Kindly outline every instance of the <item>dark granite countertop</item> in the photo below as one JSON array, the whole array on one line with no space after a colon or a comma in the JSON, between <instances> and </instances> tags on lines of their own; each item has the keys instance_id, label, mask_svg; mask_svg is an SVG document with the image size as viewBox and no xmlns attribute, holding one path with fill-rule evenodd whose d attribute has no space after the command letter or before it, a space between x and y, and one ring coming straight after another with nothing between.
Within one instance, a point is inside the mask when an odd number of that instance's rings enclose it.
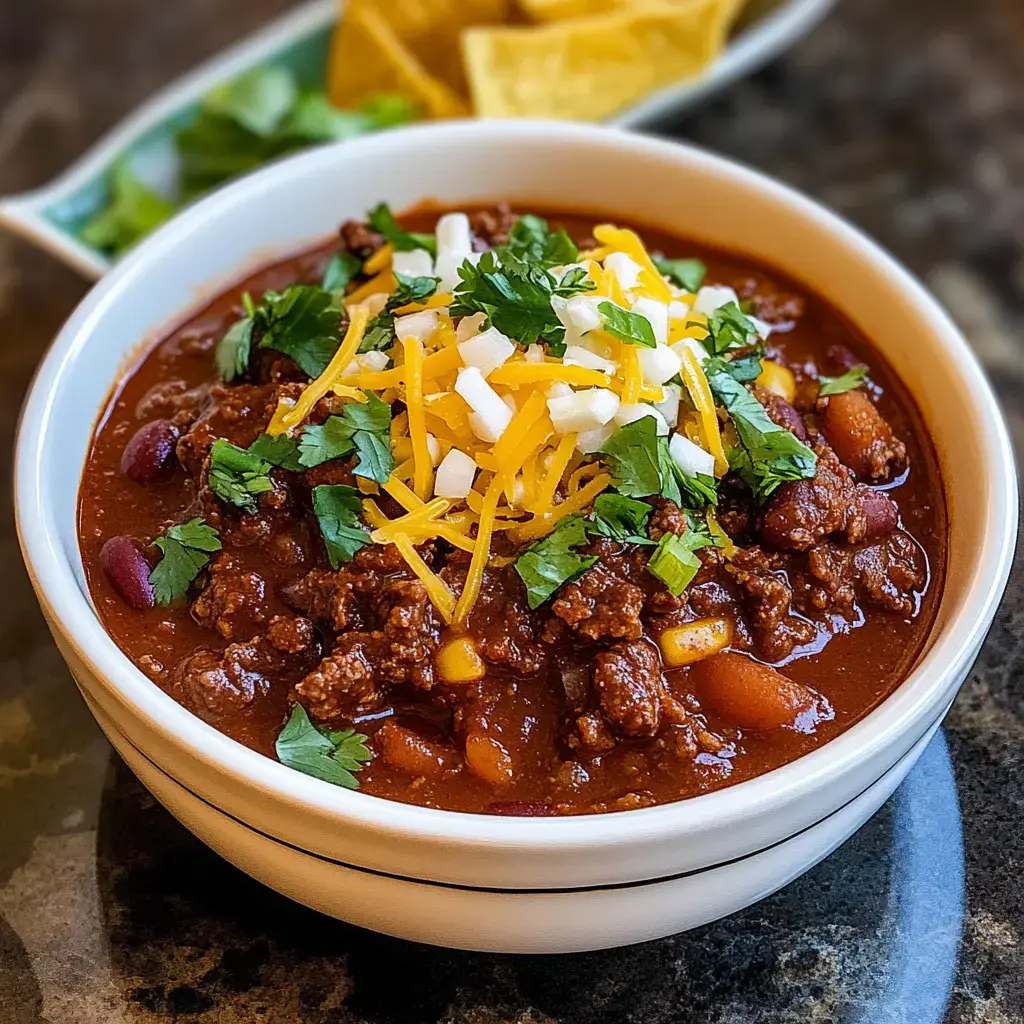
<instances>
[{"instance_id":1,"label":"dark granite countertop","mask_svg":"<svg viewBox=\"0 0 1024 1024\"><path fill-rule=\"evenodd\" d=\"M783 892L729 919L681 936L622 950L564 957L513 957L450 952L379 937L318 916L261 887L218 859L157 806L112 754L79 698L36 608L16 545L10 502L10 446L19 404L40 353L87 287L74 274L9 236L0 235L0 450L4 513L0 530L0 572L10 588L0 620L0 1024L113 1024L124 1021L290 1022L392 1024L562 1024L800 1022L1007 1024L1024 1021L1024 574L1020 559L992 633L946 724L947 748L937 741L891 803L837 853ZM764 169L824 200L882 240L931 285L959 321L996 382L1018 447L1024 440L1024 6L1017 0L844 0L831 18L777 64L667 130ZM40 185L155 88L288 5L285 0L1 0L0 5L0 194Z\"/></svg>"}]
</instances>

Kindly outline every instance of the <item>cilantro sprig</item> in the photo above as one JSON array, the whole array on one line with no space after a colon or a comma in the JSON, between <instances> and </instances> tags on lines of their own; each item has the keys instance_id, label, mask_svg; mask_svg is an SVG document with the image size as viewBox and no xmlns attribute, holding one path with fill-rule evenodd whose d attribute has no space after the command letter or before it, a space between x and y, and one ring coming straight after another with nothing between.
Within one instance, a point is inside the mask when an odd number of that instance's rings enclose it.
<instances>
[{"instance_id":1,"label":"cilantro sprig","mask_svg":"<svg viewBox=\"0 0 1024 1024\"><path fill-rule=\"evenodd\" d=\"M561 227L553 231L545 219L530 213L518 218L511 228L505 249L521 259L548 268L574 263L578 258L578 247L565 230Z\"/></svg>"},{"instance_id":2,"label":"cilantro sprig","mask_svg":"<svg viewBox=\"0 0 1024 1024\"><path fill-rule=\"evenodd\" d=\"M348 283L361 271L362 261L356 256L349 252L339 252L332 256L325 269L321 285L323 289L337 296L343 296Z\"/></svg>"},{"instance_id":3,"label":"cilantro sprig","mask_svg":"<svg viewBox=\"0 0 1024 1024\"><path fill-rule=\"evenodd\" d=\"M412 277L396 272L397 287L388 298L384 307L376 316L369 321L359 348L360 353L387 349L395 339L395 310L413 302L418 302L428 298L436 292L438 279L426 276L418 276Z\"/></svg>"},{"instance_id":4,"label":"cilantro sprig","mask_svg":"<svg viewBox=\"0 0 1024 1024\"><path fill-rule=\"evenodd\" d=\"M405 252L417 249L423 249L436 257L437 249L436 236L428 234L408 232L399 225L387 203L381 202L368 214L368 226L379 233L399 252Z\"/></svg>"},{"instance_id":5,"label":"cilantro sprig","mask_svg":"<svg viewBox=\"0 0 1024 1024\"><path fill-rule=\"evenodd\" d=\"M210 488L220 499L252 513L258 509L258 495L273 490L273 485L268 476L272 465L252 452L234 445L222 438L217 438L211 447L209 467L207 477Z\"/></svg>"},{"instance_id":6,"label":"cilantro sprig","mask_svg":"<svg viewBox=\"0 0 1024 1024\"><path fill-rule=\"evenodd\" d=\"M715 310L708 318L707 327L709 334L703 343L712 356L719 356L727 352L758 345L760 340L756 327L752 320L746 316L735 302L730 302Z\"/></svg>"},{"instance_id":7,"label":"cilantro sprig","mask_svg":"<svg viewBox=\"0 0 1024 1024\"><path fill-rule=\"evenodd\" d=\"M869 368L861 363L854 366L838 377L821 376L819 380L820 384L819 397L826 397L841 394L859 387L865 382Z\"/></svg>"},{"instance_id":8,"label":"cilantro sprig","mask_svg":"<svg viewBox=\"0 0 1024 1024\"><path fill-rule=\"evenodd\" d=\"M598 311L602 318L605 331L624 342L651 348L657 348L657 341L650 321L642 315L628 311L607 300L598 304Z\"/></svg>"},{"instance_id":9,"label":"cilantro sprig","mask_svg":"<svg viewBox=\"0 0 1024 1024\"><path fill-rule=\"evenodd\" d=\"M595 499L592 516L593 525L591 529L595 534L622 542L645 544L653 543L647 538L647 524L653 510L648 503L610 492L604 492Z\"/></svg>"},{"instance_id":10,"label":"cilantro sprig","mask_svg":"<svg viewBox=\"0 0 1024 1024\"><path fill-rule=\"evenodd\" d=\"M695 258L673 259L654 256L653 261L655 266L659 273L668 278L680 287L691 293L695 293L700 289L707 272L707 266L700 260Z\"/></svg>"},{"instance_id":11,"label":"cilantro sprig","mask_svg":"<svg viewBox=\"0 0 1024 1024\"><path fill-rule=\"evenodd\" d=\"M328 461L346 456L356 450L359 460L353 471L356 475L382 483L387 481L396 465L390 449L391 408L371 392L366 391L366 404L352 403L345 405L340 415L332 415L321 425L309 425L304 428L298 450L298 460L302 467L311 468Z\"/></svg>"},{"instance_id":12,"label":"cilantro sprig","mask_svg":"<svg viewBox=\"0 0 1024 1024\"><path fill-rule=\"evenodd\" d=\"M126 250L169 218L174 212L174 204L143 182L135 172L127 159L120 159L113 167L109 176L107 205L85 222L80 232L83 241L95 248L116 254Z\"/></svg>"},{"instance_id":13,"label":"cilantro sprig","mask_svg":"<svg viewBox=\"0 0 1024 1024\"><path fill-rule=\"evenodd\" d=\"M288 721L276 739L275 750L282 764L311 776L348 789L358 789L359 784L355 774L363 769L372 759L366 736L351 729L339 731L321 730L314 726L304 708L296 703Z\"/></svg>"},{"instance_id":14,"label":"cilantro sprig","mask_svg":"<svg viewBox=\"0 0 1024 1024\"><path fill-rule=\"evenodd\" d=\"M526 587L528 607L535 609L545 602L562 586L578 578L598 560L596 556L579 556L574 550L587 542L589 530L587 522L580 517L571 515L562 519L551 533L519 554L514 564L514 568Z\"/></svg>"},{"instance_id":15,"label":"cilantro sprig","mask_svg":"<svg viewBox=\"0 0 1024 1024\"><path fill-rule=\"evenodd\" d=\"M154 598L157 604L166 605L185 595L193 581L208 563L211 554L222 549L218 531L205 523L202 517L197 517L186 523L172 526L161 536L154 539L153 544L161 551L161 558L152 571L149 578L154 590Z\"/></svg>"},{"instance_id":16,"label":"cilantro sprig","mask_svg":"<svg viewBox=\"0 0 1024 1024\"><path fill-rule=\"evenodd\" d=\"M313 488L312 496L313 512L318 522L332 569L337 569L341 563L351 561L358 550L370 543L369 533L360 525L361 495L357 489L348 485L321 485Z\"/></svg>"}]
</instances>

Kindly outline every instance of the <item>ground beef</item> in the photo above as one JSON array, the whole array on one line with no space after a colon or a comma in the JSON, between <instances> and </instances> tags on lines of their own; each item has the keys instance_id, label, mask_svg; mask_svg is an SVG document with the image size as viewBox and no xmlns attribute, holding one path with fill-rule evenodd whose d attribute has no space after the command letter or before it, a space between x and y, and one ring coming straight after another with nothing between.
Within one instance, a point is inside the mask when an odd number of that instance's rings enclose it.
<instances>
[{"instance_id":1,"label":"ground beef","mask_svg":"<svg viewBox=\"0 0 1024 1024\"><path fill-rule=\"evenodd\" d=\"M811 479L790 482L782 485L770 499L761 516L759 530L764 541L779 548L801 551L807 549L829 534L843 533L850 544L886 533L898 524L898 509L885 495L855 481L852 473L843 465L827 445L820 443L814 446L818 461L815 476Z\"/></svg>"},{"instance_id":2,"label":"ground beef","mask_svg":"<svg viewBox=\"0 0 1024 1024\"><path fill-rule=\"evenodd\" d=\"M191 604L191 615L204 628L214 628L226 639L252 635L267 621L267 597L265 580L258 574L241 568L230 555L221 553L212 563L207 584Z\"/></svg>"},{"instance_id":3,"label":"ground beef","mask_svg":"<svg viewBox=\"0 0 1024 1024\"><path fill-rule=\"evenodd\" d=\"M681 536L689 527L685 513L676 503L666 499L658 498L649 498L647 502L655 508L648 522L648 532L651 540L659 540L666 532Z\"/></svg>"},{"instance_id":4,"label":"ground beef","mask_svg":"<svg viewBox=\"0 0 1024 1024\"><path fill-rule=\"evenodd\" d=\"M685 709L669 694L662 671L660 654L654 645L643 639L616 644L597 654L594 661L593 686L599 702L602 715L614 734L633 739L657 735L663 719L679 724L686 719Z\"/></svg>"},{"instance_id":5,"label":"ground beef","mask_svg":"<svg viewBox=\"0 0 1024 1024\"><path fill-rule=\"evenodd\" d=\"M247 642L231 644L222 652L202 648L178 665L172 679L171 695L203 720L215 725L225 717L249 710L275 685L290 685L290 681L300 678L316 663L317 643L314 627L307 619L274 617L266 634Z\"/></svg>"},{"instance_id":6,"label":"ground beef","mask_svg":"<svg viewBox=\"0 0 1024 1024\"><path fill-rule=\"evenodd\" d=\"M791 293L779 292L763 283L759 285L756 279L750 278L736 283L735 289L740 297L746 301L752 314L769 325L778 333L792 330L805 313L805 302L802 297Z\"/></svg>"},{"instance_id":7,"label":"ground beef","mask_svg":"<svg viewBox=\"0 0 1024 1024\"><path fill-rule=\"evenodd\" d=\"M507 243L510 230L518 218L511 212L508 204L503 202L484 210L478 211L470 215L470 224L474 239L474 248L480 251Z\"/></svg>"},{"instance_id":8,"label":"ground beef","mask_svg":"<svg viewBox=\"0 0 1024 1024\"><path fill-rule=\"evenodd\" d=\"M738 552L728 570L739 585L746 605L750 613L750 622L758 654L767 661L777 662L789 656L795 647L810 643L818 634L812 623L793 614L792 609L793 592L781 563L758 548L754 547Z\"/></svg>"},{"instance_id":9,"label":"ground beef","mask_svg":"<svg viewBox=\"0 0 1024 1024\"><path fill-rule=\"evenodd\" d=\"M190 389L186 381L178 379L171 379L157 384L148 390L136 405L136 417L141 420L170 419L179 430L184 429L194 420L206 402L209 391L209 385L202 385Z\"/></svg>"},{"instance_id":10,"label":"ground beef","mask_svg":"<svg viewBox=\"0 0 1024 1024\"><path fill-rule=\"evenodd\" d=\"M821 610L836 609L848 617L853 616L858 598L884 610L906 617L913 615L916 609L916 595L924 586L927 578L924 558L916 542L903 531L895 530L879 543L854 547L830 541L817 545L807 553L808 576L806 582L807 600L811 607Z\"/></svg>"},{"instance_id":11,"label":"ground beef","mask_svg":"<svg viewBox=\"0 0 1024 1024\"><path fill-rule=\"evenodd\" d=\"M354 220L347 220L340 226L339 233L344 250L356 254L364 259L382 247L385 242L384 237L370 228L365 222Z\"/></svg>"},{"instance_id":12,"label":"ground beef","mask_svg":"<svg viewBox=\"0 0 1024 1024\"><path fill-rule=\"evenodd\" d=\"M592 640L631 638L639 638L643 631L640 617L644 604L644 594L640 587L628 582L609 570L603 563L597 563L578 580L561 588L551 606L553 613L583 636Z\"/></svg>"}]
</instances>

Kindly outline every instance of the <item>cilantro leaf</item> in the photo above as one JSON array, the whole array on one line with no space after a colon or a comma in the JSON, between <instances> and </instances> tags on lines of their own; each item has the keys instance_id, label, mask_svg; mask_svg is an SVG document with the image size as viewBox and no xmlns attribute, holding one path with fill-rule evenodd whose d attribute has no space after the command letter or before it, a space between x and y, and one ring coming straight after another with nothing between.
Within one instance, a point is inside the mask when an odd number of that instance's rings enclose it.
<instances>
[{"instance_id":1,"label":"cilantro leaf","mask_svg":"<svg viewBox=\"0 0 1024 1024\"><path fill-rule=\"evenodd\" d=\"M271 465L255 454L232 444L222 438L217 438L212 445L207 480L212 491L221 499L251 513L258 509L257 495L274 490L268 475Z\"/></svg>"},{"instance_id":2,"label":"cilantro leaf","mask_svg":"<svg viewBox=\"0 0 1024 1024\"><path fill-rule=\"evenodd\" d=\"M729 302L716 310L708 319L709 337L703 341L711 355L721 355L725 352L758 344L759 336L753 322L743 313L735 302Z\"/></svg>"},{"instance_id":3,"label":"cilantro leaf","mask_svg":"<svg viewBox=\"0 0 1024 1024\"><path fill-rule=\"evenodd\" d=\"M361 497L357 488L347 485L321 485L313 488L313 510L323 537L332 569L337 569L341 563L351 561L357 551L371 542L368 533L360 525Z\"/></svg>"},{"instance_id":4,"label":"cilantro leaf","mask_svg":"<svg viewBox=\"0 0 1024 1024\"><path fill-rule=\"evenodd\" d=\"M820 376L820 383L819 396L824 397L840 394L860 387L865 381L868 370L867 366L860 364L852 367L842 375L837 377Z\"/></svg>"},{"instance_id":5,"label":"cilantro leaf","mask_svg":"<svg viewBox=\"0 0 1024 1024\"><path fill-rule=\"evenodd\" d=\"M192 582L208 563L210 553L220 550L221 544L217 530L205 524L201 516L186 523L170 527L163 536L155 538L153 543L161 552L161 558L148 577L154 589L154 597L157 604L166 605L178 598L184 596Z\"/></svg>"},{"instance_id":6,"label":"cilantro leaf","mask_svg":"<svg viewBox=\"0 0 1024 1024\"><path fill-rule=\"evenodd\" d=\"M433 235L409 232L400 227L387 203L380 203L368 214L368 223L370 228L384 236L397 252L405 252L423 248L435 257L437 252L436 239Z\"/></svg>"},{"instance_id":7,"label":"cilantro leaf","mask_svg":"<svg viewBox=\"0 0 1024 1024\"><path fill-rule=\"evenodd\" d=\"M649 504L618 494L606 492L597 497L594 502L592 516L594 532L602 536L623 542L646 544L651 543L647 538L647 523L653 510Z\"/></svg>"},{"instance_id":8,"label":"cilantro leaf","mask_svg":"<svg viewBox=\"0 0 1024 1024\"><path fill-rule=\"evenodd\" d=\"M353 433L353 440L359 459L353 470L354 474L380 483L387 482L396 465L386 435L360 430Z\"/></svg>"},{"instance_id":9,"label":"cilantro leaf","mask_svg":"<svg viewBox=\"0 0 1024 1024\"><path fill-rule=\"evenodd\" d=\"M627 497L638 498L661 494L663 490L662 476L663 466L659 451L656 422L653 417L645 417L619 428L605 443L600 452L604 456L612 477L612 484L619 493Z\"/></svg>"},{"instance_id":10,"label":"cilantro leaf","mask_svg":"<svg viewBox=\"0 0 1024 1024\"><path fill-rule=\"evenodd\" d=\"M215 367L220 378L227 383L247 372L250 359L254 325L254 321L251 315L247 315L234 323L216 345L214 353ZM244 298L249 299L248 292Z\"/></svg>"},{"instance_id":11,"label":"cilantro leaf","mask_svg":"<svg viewBox=\"0 0 1024 1024\"><path fill-rule=\"evenodd\" d=\"M127 159L121 159L112 168L108 181L109 197L107 203L82 226L79 233L86 244L114 255L122 253L169 218L174 212L174 205L149 187L134 173Z\"/></svg>"},{"instance_id":12,"label":"cilantro leaf","mask_svg":"<svg viewBox=\"0 0 1024 1024\"><path fill-rule=\"evenodd\" d=\"M354 450L353 430L342 416L332 415L327 418L322 425L307 425L303 430L299 444L299 461L304 468L312 468L328 461L346 456Z\"/></svg>"},{"instance_id":13,"label":"cilantro leaf","mask_svg":"<svg viewBox=\"0 0 1024 1024\"><path fill-rule=\"evenodd\" d=\"M626 310L608 301L598 303L598 310L604 322L604 329L610 334L624 342L656 349L657 344L652 325L646 317Z\"/></svg>"},{"instance_id":14,"label":"cilantro leaf","mask_svg":"<svg viewBox=\"0 0 1024 1024\"><path fill-rule=\"evenodd\" d=\"M588 524L583 518L571 515L562 519L551 533L522 552L515 561L514 568L526 586L528 606L535 610L556 592L561 586L578 578L597 561L597 556L580 557L573 549L586 543L588 536Z\"/></svg>"},{"instance_id":15,"label":"cilantro leaf","mask_svg":"<svg viewBox=\"0 0 1024 1024\"><path fill-rule=\"evenodd\" d=\"M274 438L268 434L261 434L248 448L249 453L271 464L292 472L301 472L304 468L299 461L298 452L298 446L294 440L284 433Z\"/></svg>"},{"instance_id":16,"label":"cilantro leaf","mask_svg":"<svg viewBox=\"0 0 1024 1024\"><path fill-rule=\"evenodd\" d=\"M303 706L295 704L288 721L276 739L275 750L282 764L306 774L348 789L358 789L358 781L354 773L360 771L373 757L366 743L368 737L351 729L340 731L322 731L314 726Z\"/></svg>"},{"instance_id":17,"label":"cilantro leaf","mask_svg":"<svg viewBox=\"0 0 1024 1024\"><path fill-rule=\"evenodd\" d=\"M564 228L559 228L552 233L545 219L532 214L527 214L520 217L512 226L507 244L503 247L525 261L549 267L561 266L575 262L578 257L578 248Z\"/></svg>"},{"instance_id":18,"label":"cilantro leaf","mask_svg":"<svg viewBox=\"0 0 1024 1024\"><path fill-rule=\"evenodd\" d=\"M571 275L560 283L544 267L529 263L507 248L484 252L476 266L467 259L459 269L460 282L455 289L455 299L450 308L452 316L465 316L483 312L495 328L525 346L541 340L558 347L564 343L565 330L551 305L552 295L566 296L587 290L593 285L578 275Z\"/></svg>"},{"instance_id":19,"label":"cilantro leaf","mask_svg":"<svg viewBox=\"0 0 1024 1024\"><path fill-rule=\"evenodd\" d=\"M293 74L285 68L271 65L258 67L236 79L219 85L212 89L202 101L202 110L208 114L231 120L257 135L269 137L298 99L298 88Z\"/></svg>"},{"instance_id":20,"label":"cilantro leaf","mask_svg":"<svg viewBox=\"0 0 1024 1024\"><path fill-rule=\"evenodd\" d=\"M307 285L291 285L283 293L267 292L262 305L255 310L254 319L263 332L259 342L259 348L270 348L290 357L310 378L316 378L325 370L340 343L341 314L331 293L315 286Z\"/></svg>"},{"instance_id":21,"label":"cilantro leaf","mask_svg":"<svg viewBox=\"0 0 1024 1024\"><path fill-rule=\"evenodd\" d=\"M700 289L707 272L707 268L701 260L695 258L683 259L673 259L662 257L653 257L654 264L659 273L666 277L688 292L695 293Z\"/></svg>"},{"instance_id":22,"label":"cilantro leaf","mask_svg":"<svg viewBox=\"0 0 1024 1024\"><path fill-rule=\"evenodd\" d=\"M759 347L754 353L730 360L717 356L711 357L704 366L705 374L724 372L740 383L748 383L757 379L762 371L762 354Z\"/></svg>"},{"instance_id":23,"label":"cilantro leaf","mask_svg":"<svg viewBox=\"0 0 1024 1024\"><path fill-rule=\"evenodd\" d=\"M395 310L412 302L421 301L433 295L437 291L438 279L426 276L411 277L400 273L395 273L397 286L394 292L389 296L383 309L369 321L358 351L361 353L382 350L390 346L395 338Z\"/></svg>"},{"instance_id":24,"label":"cilantro leaf","mask_svg":"<svg viewBox=\"0 0 1024 1024\"><path fill-rule=\"evenodd\" d=\"M321 286L325 291L343 294L348 284L361 270L362 262L358 257L348 251L334 254L326 266Z\"/></svg>"},{"instance_id":25,"label":"cilantro leaf","mask_svg":"<svg viewBox=\"0 0 1024 1024\"><path fill-rule=\"evenodd\" d=\"M306 426L299 445L299 461L304 467L311 468L324 462L345 456L356 450L360 456L353 473L380 483L386 482L396 465L390 449L391 410L389 405L367 391L365 404L354 403L346 404L340 416L331 416L320 426Z\"/></svg>"},{"instance_id":26,"label":"cilantro leaf","mask_svg":"<svg viewBox=\"0 0 1024 1024\"><path fill-rule=\"evenodd\" d=\"M662 581L673 595L677 597L681 595L700 569L703 563L695 553L687 539L690 535L688 531L681 536L671 533L666 533L661 537L655 550L651 555L647 565L648 572L656 578Z\"/></svg>"},{"instance_id":27,"label":"cilantro leaf","mask_svg":"<svg viewBox=\"0 0 1024 1024\"><path fill-rule=\"evenodd\" d=\"M758 501L763 502L782 482L814 477L817 460L814 452L789 431L776 425L768 416L763 407L745 387L724 371L709 373L708 378L715 397L727 409L741 445L728 453L730 466L751 488Z\"/></svg>"}]
</instances>

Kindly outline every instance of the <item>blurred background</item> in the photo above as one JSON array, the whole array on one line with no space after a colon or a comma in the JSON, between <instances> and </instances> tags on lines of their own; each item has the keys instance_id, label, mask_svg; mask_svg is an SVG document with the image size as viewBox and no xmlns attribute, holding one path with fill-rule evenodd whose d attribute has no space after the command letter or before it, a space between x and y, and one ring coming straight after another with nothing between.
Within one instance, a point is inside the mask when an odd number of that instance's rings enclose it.
<instances>
[{"instance_id":1,"label":"blurred background","mask_svg":"<svg viewBox=\"0 0 1024 1024\"><path fill-rule=\"evenodd\" d=\"M324 920L245 879L190 837L113 761L47 634L20 561L10 506L11 449L19 406L40 355L89 285L55 259L0 230L0 574L6 584L0 626L0 1024L188 1020L490 1024L802 1021L1009 1024L1024 1022L1024 679L1024 578L1019 561L993 632L945 727L950 752L934 750L919 778L838 853L784 892L734 918L686 935L626 950L555 959L470 955L411 946ZM821 24L771 65L686 114L652 126L661 134L691 141L753 165L820 199L879 239L928 283L962 327L995 382L1019 450L1024 442L1024 5L1018 0L842 0ZM290 7L283 0L0 0L0 196L47 182L156 89Z\"/></svg>"}]
</instances>

